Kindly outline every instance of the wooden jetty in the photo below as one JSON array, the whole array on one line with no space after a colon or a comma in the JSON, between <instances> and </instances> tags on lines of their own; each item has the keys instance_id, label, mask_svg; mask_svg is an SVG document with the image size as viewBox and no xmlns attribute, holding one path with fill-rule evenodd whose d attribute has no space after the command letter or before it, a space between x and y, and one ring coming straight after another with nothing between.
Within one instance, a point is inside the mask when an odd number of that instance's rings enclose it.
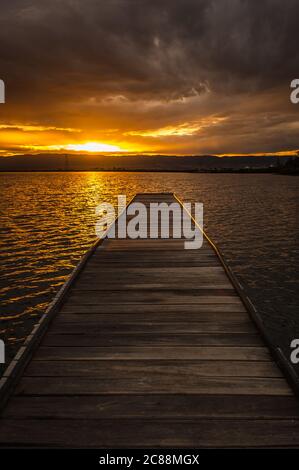
<instances>
[{"instance_id":1,"label":"wooden jetty","mask_svg":"<svg viewBox=\"0 0 299 470\"><path fill-rule=\"evenodd\" d=\"M283 362L289 377L288 366L277 349L265 346L261 321L214 246L205 235L203 247L197 250L184 250L184 240L149 239L145 240L106 239L97 243L85 256L17 355L0 382L3 412L0 422L0 442L2 446L128 448L133 447L299 447L299 408L297 399L276 362ZM172 203L178 200L174 194L138 194L132 201L145 203L160 202Z\"/></svg>"}]
</instances>

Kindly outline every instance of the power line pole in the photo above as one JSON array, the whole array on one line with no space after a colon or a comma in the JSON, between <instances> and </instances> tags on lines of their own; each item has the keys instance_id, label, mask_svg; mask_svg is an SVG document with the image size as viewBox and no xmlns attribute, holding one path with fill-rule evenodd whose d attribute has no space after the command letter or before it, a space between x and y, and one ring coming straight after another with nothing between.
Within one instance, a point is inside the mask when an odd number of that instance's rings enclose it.
<instances>
[{"instance_id":1,"label":"power line pole","mask_svg":"<svg viewBox=\"0 0 299 470\"><path fill-rule=\"evenodd\" d=\"M63 163L65 163L64 167L64 171L69 171L69 155L65 154L67 155L64 155L65 162Z\"/></svg>"}]
</instances>

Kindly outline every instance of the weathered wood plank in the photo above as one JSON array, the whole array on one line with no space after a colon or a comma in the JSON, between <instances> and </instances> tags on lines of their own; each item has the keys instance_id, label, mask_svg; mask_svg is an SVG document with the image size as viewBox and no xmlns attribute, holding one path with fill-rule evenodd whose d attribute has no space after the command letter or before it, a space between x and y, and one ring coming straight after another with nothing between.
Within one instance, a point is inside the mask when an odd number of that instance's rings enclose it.
<instances>
[{"instance_id":1,"label":"weathered wood plank","mask_svg":"<svg viewBox=\"0 0 299 470\"><path fill-rule=\"evenodd\" d=\"M234 289L225 273L211 272L209 268L201 268L195 273L192 269L185 272L186 268L178 269L171 269L163 271L163 268L157 269L143 267L142 269L131 268L123 269L115 268L115 270L107 269L102 270L98 267L97 269L85 271L78 279L75 287L84 290L120 290L128 288L141 288L170 289L186 289L187 284L189 289L196 289L198 290L212 288L235 290Z\"/></svg>"},{"instance_id":2,"label":"weathered wood plank","mask_svg":"<svg viewBox=\"0 0 299 470\"><path fill-rule=\"evenodd\" d=\"M264 395L293 396L292 391L287 384L284 378L258 378L229 377L177 376L179 375L172 376L160 374L158 377L154 375L140 376L134 379L126 378L108 378L60 377L23 377L15 391L15 395L75 395L122 394L131 394L146 393L153 394L158 393L170 395L183 393L187 394L236 395Z\"/></svg>"},{"instance_id":3,"label":"weathered wood plank","mask_svg":"<svg viewBox=\"0 0 299 470\"><path fill-rule=\"evenodd\" d=\"M84 270L82 274L77 278L79 283L94 281L96 276L96 281L106 281L110 282L115 281L121 282L125 281L138 282L138 280L153 282L159 281L161 283L165 281L169 282L169 278L174 281L196 282L198 287L202 282L209 281L218 281L231 284L227 276L223 271L212 269L208 267L204 268L184 267L178 270L177 268L166 268L162 267L156 268L149 267L135 268L128 267L124 268L112 267L106 268L102 270L97 265L97 274L96 269L92 270L93 269Z\"/></svg>"},{"instance_id":4,"label":"weathered wood plank","mask_svg":"<svg viewBox=\"0 0 299 470\"><path fill-rule=\"evenodd\" d=\"M141 288L143 284L144 290L148 284L161 285L161 288L157 287L151 288L157 293L162 289L168 291L169 294L173 294L180 288L181 293L196 295L203 295L208 296L213 295L218 296L220 295L225 296L228 290L230 296L236 297L237 295L232 285L227 281L229 280L210 276L211 277L203 277L203 283L200 282L200 278L192 280L187 285L183 284L183 280L173 280L173 284L171 284L169 279L153 280L147 280L146 277L124 279L117 282L112 281L108 282L103 278L98 280L95 275L89 283L90 285L90 290L98 290L104 283L106 290L118 292L117 291L122 290L122 285L133 285ZM79 278L77 282L72 291L80 290L82 284ZM84 290L88 290L88 283L83 283ZM223 287L220 286L216 284L223 284Z\"/></svg>"},{"instance_id":5,"label":"weathered wood plank","mask_svg":"<svg viewBox=\"0 0 299 470\"><path fill-rule=\"evenodd\" d=\"M176 376L185 377L249 377L272 378L281 378L282 375L275 363L268 361L263 362L243 361L158 361L79 361L37 361L33 360L25 372L24 376L31 377L72 377L126 379L137 379L144 380L149 375L154 376L158 379L161 375L173 380Z\"/></svg>"},{"instance_id":6,"label":"weathered wood plank","mask_svg":"<svg viewBox=\"0 0 299 470\"><path fill-rule=\"evenodd\" d=\"M100 304L96 305L91 305L77 304L71 305L69 301L67 300L62 307L60 314L62 315L70 313L72 314L76 313L101 314L109 315L115 314L126 315L131 314L135 316L145 315L154 318L158 316L166 319L166 315L176 315L176 318L185 319L186 317L186 322L191 321L199 320L204 315L211 315L211 319L213 318L213 314L223 314L223 319L227 318L231 315L237 314L241 314L243 318L249 318L244 306L239 300L234 298L232 303L227 303L223 304L209 301L201 304L188 304L188 306L181 304L169 304L159 305L146 303L140 304L110 304L109 306Z\"/></svg>"},{"instance_id":7,"label":"weathered wood plank","mask_svg":"<svg viewBox=\"0 0 299 470\"><path fill-rule=\"evenodd\" d=\"M170 261L174 259L180 259L184 260L188 259L190 261L194 260L207 259L211 259L219 261L218 257L215 253L210 247L204 249L202 248L198 250L185 250L179 251L174 254L172 250L167 248L160 253L156 251L150 252L146 251L143 253L139 251L134 252L130 253L122 252L116 253L109 251L105 251L105 245L100 245L95 251L93 257L89 261L88 265L92 262L96 263L102 260L107 261L118 259L124 261L128 261L131 259L142 259L147 260L156 259L160 259L163 261ZM168 268L168 264L165 264L164 268Z\"/></svg>"},{"instance_id":8,"label":"weathered wood plank","mask_svg":"<svg viewBox=\"0 0 299 470\"><path fill-rule=\"evenodd\" d=\"M110 290L105 292L85 291L74 288L67 302L68 305L96 305L100 304L105 305L129 303L133 304L137 303L141 304L146 303L159 304L181 304L186 306L186 304L227 304L235 303L240 305L241 301L234 291L216 290L188 290L180 291L176 290L172 291L168 290L143 290L133 291L128 294L124 291L118 290Z\"/></svg>"},{"instance_id":9,"label":"weathered wood plank","mask_svg":"<svg viewBox=\"0 0 299 470\"><path fill-rule=\"evenodd\" d=\"M117 266L113 268L106 268L102 270L100 266L96 267L98 271L97 278L100 280L108 279L110 281L117 280L121 281L126 280L136 281L140 278L153 282L160 281L158 282L169 281L169 276L173 276L174 281L178 280L181 281L185 280L190 281L195 280L200 286L200 281L211 280L219 280L222 282L229 281L226 275L209 267L196 268L195 271L188 269L185 273L186 267L182 267L179 271L177 268L171 268L168 270L164 270L161 266L157 268L147 267L138 268L133 267L124 269ZM96 269L87 269L77 279L81 281L87 281L94 280L94 276Z\"/></svg>"},{"instance_id":10,"label":"weathered wood plank","mask_svg":"<svg viewBox=\"0 0 299 470\"><path fill-rule=\"evenodd\" d=\"M22 419L40 418L54 420L69 419L67 420L86 419L96 420L105 418L112 419L129 418L156 419L175 418L197 420L201 418L212 419L218 418L225 419L238 418L247 419L254 418L258 420L271 419L291 419L298 415L299 407L297 400L293 397L282 396L238 395L231 396L227 395L172 395L170 400L169 395L154 395L114 395L84 396L14 396L3 413L3 418Z\"/></svg>"},{"instance_id":11,"label":"weathered wood plank","mask_svg":"<svg viewBox=\"0 0 299 470\"><path fill-rule=\"evenodd\" d=\"M50 330L51 334L82 334L86 335L113 334L132 334L143 333L160 334L209 333L256 333L256 327L246 319L227 320L225 317L223 322L221 318L209 319L201 321L192 321L188 322L188 319L184 322L182 318L177 316L167 315L168 318L159 320L159 314L154 318L146 316L134 319L132 315L120 315L114 314L106 315L82 313L85 321L83 325L80 318L75 314L71 314L61 315L52 326Z\"/></svg>"},{"instance_id":12,"label":"weathered wood plank","mask_svg":"<svg viewBox=\"0 0 299 470\"><path fill-rule=\"evenodd\" d=\"M185 267L189 268L196 267L209 267L215 271L218 267L218 272L223 273L223 268L215 253L209 250L204 253L203 250L190 250L176 251L175 257L173 251L139 251L133 252L117 251L106 251L103 249L96 251L94 255L90 260L84 271L86 272L90 269L99 269L99 265L108 269L111 267L114 268L118 266L123 269L131 266L152 267L158 266L165 269L175 267Z\"/></svg>"},{"instance_id":13,"label":"weathered wood plank","mask_svg":"<svg viewBox=\"0 0 299 470\"><path fill-rule=\"evenodd\" d=\"M133 240L125 239L124 240L118 239L113 240L109 240L105 245L105 249L108 251L140 251L152 251L171 250L175 252L178 250L181 251L185 250L185 240L157 239L159 240L146 239L142 240L142 239ZM209 248L205 250L209 253ZM206 248L200 248L204 251Z\"/></svg>"},{"instance_id":14,"label":"weathered wood plank","mask_svg":"<svg viewBox=\"0 0 299 470\"><path fill-rule=\"evenodd\" d=\"M87 268L90 264L97 265L101 263L117 261L125 262L142 260L147 261L160 261L161 265L164 264L163 268L168 268L168 262L175 261L182 261L196 262L205 261L216 262L219 268L221 264L215 253L208 250L197 253L197 252L191 256L192 251L187 250L177 251L175 257L173 251L167 250L159 252L155 251L150 252L148 251L139 251L127 253L122 251L118 252L109 252L98 248L95 252L94 257L89 261ZM188 265L185 267L193 267Z\"/></svg>"},{"instance_id":15,"label":"weathered wood plank","mask_svg":"<svg viewBox=\"0 0 299 470\"><path fill-rule=\"evenodd\" d=\"M36 360L99 360L122 360L126 361L131 359L140 360L153 360L157 359L162 360L215 360L266 361L272 359L266 347L198 347L193 346L185 347L171 347L167 346L161 347L110 347L46 347L42 345L38 350L35 356Z\"/></svg>"},{"instance_id":16,"label":"weathered wood plank","mask_svg":"<svg viewBox=\"0 0 299 470\"><path fill-rule=\"evenodd\" d=\"M199 259L189 260L185 258L180 258L176 259L175 257L168 261L163 261L158 258L147 259L143 260L142 257L129 259L125 262L120 259L114 258L116 259L106 260L98 260L94 262L89 264L86 268L86 272L89 273L94 274L96 270L99 272L99 270L104 270L113 266L117 268L123 268L124 264L128 267L164 267L166 264L170 267L178 268L185 267L190 267L217 268L221 268L221 265L219 261L215 260L208 261L203 258Z\"/></svg>"},{"instance_id":17,"label":"weathered wood plank","mask_svg":"<svg viewBox=\"0 0 299 470\"><path fill-rule=\"evenodd\" d=\"M127 291L150 290L161 291L175 289L178 291L186 291L186 287L181 283L183 282L178 280L170 281L172 280L157 282L152 282L144 281L143 283L141 278L133 281L121 282L118 280L115 281L107 279L99 280L95 278L89 282L83 282L79 280L74 288L74 293L76 290L94 292L105 291L103 292L112 291ZM228 291L234 293L234 289L227 281L223 283L223 282L215 280L206 280L200 281L200 287L198 287L198 281L193 280L189 283L188 288L196 290L198 292L205 291L205 295L210 294L210 291L216 291L216 295L220 293L222 294Z\"/></svg>"},{"instance_id":18,"label":"weathered wood plank","mask_svg":"<svg viewBox=\"0 0 299 470\"><path fill-rule=\"evenodd\" d=\"M215 447L290 447L299 445L299 420L240 420L232 419L228 422L224 420L193 420L148 420L142 419L118 419L116 424L115 420L48 420L46 426L44 420L13 420L3 419L0 425L0 433L2 437L2 445L18 444L22 446L47 447L85 447L94 448L129 447L133 448L172 447L200 448Z\"/></svg>"},{"instance_id":19,"label":"weathered wood plank","mask_svg":"<svg viewBox=\"0 0 299 470\"><path fill-rule=\"evenodd\" d=\"M170 346L213 346L217 347L226 346L261 346L262 342L260 338L257 334L237 333L216 333L202 334L198 333L190 334L162 334L140 333L134 334L130 333L113 335L114 334L68 334L61 331L58 335L50 331L46 336L43 342L43 346L60 346L67 347L78 346L103 347L108 346L112 347L117 346L122 346L147 347L151 346L155 347Z\"/></svg>"}]
</instances>

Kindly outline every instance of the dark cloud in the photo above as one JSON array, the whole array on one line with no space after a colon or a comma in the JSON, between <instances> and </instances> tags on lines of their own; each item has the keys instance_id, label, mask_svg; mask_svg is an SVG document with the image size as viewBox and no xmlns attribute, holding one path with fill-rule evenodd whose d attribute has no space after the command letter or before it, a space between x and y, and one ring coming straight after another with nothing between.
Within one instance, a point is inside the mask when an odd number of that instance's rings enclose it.
<instances>
[{"instance_id":1,"label":"dark cloud","mask_svg":"<svg viewBox=\"0 0 299 470\"><path fill-rule=\"evenodd\" d=\"M83 94L92 90L98 94L115 93L124 94L133 98L140 95L149 98L155 95L167 99L199 92L208 84L212 89L259 88L287 81L297 74L299 59L299 30L297 22L299 15L299 4L297 0L261 0L257 1L247 0L81 0L50 1L46 0L24 1L11 0L1 2L0 39L1 71L11 79L14 86L24 81L24 88L33 82L38 90L53 83L55 87L69 82Z\"/></svg>"}]
</instances>

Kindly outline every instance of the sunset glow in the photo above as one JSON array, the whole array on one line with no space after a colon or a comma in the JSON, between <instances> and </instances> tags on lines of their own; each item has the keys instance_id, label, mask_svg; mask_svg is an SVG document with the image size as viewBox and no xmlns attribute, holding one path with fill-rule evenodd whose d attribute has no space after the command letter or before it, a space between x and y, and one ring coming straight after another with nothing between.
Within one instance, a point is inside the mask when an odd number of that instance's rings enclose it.
<instances>
[{"instance_id":1,"label":"sunset glow","mask_svg":"<svg viewBox=\"0 0 299 470\"><path fill-rule=\"evenodd\" d=\"M126 150L119 147L119 146L107 144L96 142L86 142L88 143L80 144L70 144L65 146L64 149L67 150L81 152L113 152L125 152Z\"/></svg>"}]
</instances>

